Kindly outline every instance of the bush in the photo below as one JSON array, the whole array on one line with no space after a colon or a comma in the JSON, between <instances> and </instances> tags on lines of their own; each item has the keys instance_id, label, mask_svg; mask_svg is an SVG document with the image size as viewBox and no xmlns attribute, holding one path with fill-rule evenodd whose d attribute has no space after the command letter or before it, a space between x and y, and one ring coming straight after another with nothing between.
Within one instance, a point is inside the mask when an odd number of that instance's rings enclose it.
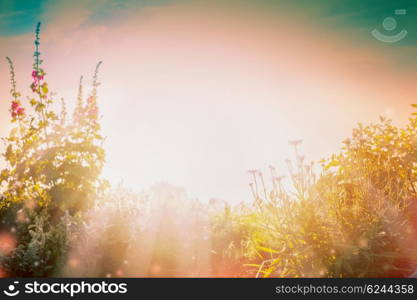
<instances>
[{"instance_id":1,"label":"bush","mask_svg":"<svg viewBox=\"0 0 417 300\"><path fill-rule=\"evenodd\" d=\"M322 162L322 172L319 177L314 174L312 165L306 165L297 150L298 141L291 143L295 146L296 159L295 164L288 162L292 185L290 189L285 190L281 182L282 178L275 174L275 169L271 167L273 189L267 192L262 172L251 171L254 181L251 186L255 201L252 217L248 220L247 215L237 214L238 223L243 223L247 233L244 239L249 246L244 253L256 276L273 277L407 277L417 266L417 257L415 237L416 229L416 179L417 154L416 146L417 120L411 117L405 129L396 128L389 120L381 118L380 123L367 126L360 125L353 132L352 138L345 141L343 151Z\"/></svg>"},{"instance_id":2,"label":"bush","mask_svg":"<svg viewBox=\"0 0 417 300\"><path fill-rule=\"evenodd\" d=\"M106 182L98 179L104 163L104 152L101 146L102 138L99 133L100 129L97 101L98 73L99 63L94 74L93 89L85 102L83 98L81 81L77 104L71 121L67 120L67 113L64 100L59 114L54 111L55 100L45 79L47 73L41 68L42 62L39 51L40 41L40 22L36 29L35 47L31 89L33 93L28 105L21 100L22 96L17 90L14 67L11 59L7 57L10 67L12 100L10 107L11 121L14 125L8 137L4 139L6 149L4 155L6 166L0 173L0 183L2 194L0 205L3 231L13 236L17 243L16 249L7 254L3 253L1 261L4 273L10 276L49 276L56 273L65 257L69 226L79 221L83 212L90 208L102 188L106 186Z\"/></svg>"}]
</instances>

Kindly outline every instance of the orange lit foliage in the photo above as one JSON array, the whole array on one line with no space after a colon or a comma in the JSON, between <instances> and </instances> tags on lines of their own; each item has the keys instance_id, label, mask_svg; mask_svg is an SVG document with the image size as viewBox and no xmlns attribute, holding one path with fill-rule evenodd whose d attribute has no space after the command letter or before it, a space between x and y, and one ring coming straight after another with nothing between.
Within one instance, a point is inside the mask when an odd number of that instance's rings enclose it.
<instances>
[{"instance_id":1,"label":"orange lit foliage","mask_svg":"<svg viewBox=\"0 0 417 300\"><path fill-rule=\"evenodd\" d=\"M95 74L92 92L84 104L80 94L72 123L68 123L66 117L65 102L59 118L51 107L54 103L53 95L49 90L41 64L38 50L39 40L39 27L37 35L34 67L32 73L33 81L31 88L34 94L29 100L33 113L29 112L23 108L20 94L16 89L13 66L10 59L12 82L11 121L16 125L6 139L6 150L4 157L8 166L1 173L0 182L4 190L3 194L4 198L0 205L5 206L15 203L31 200L38 206L61 211L68 210L73 214L81 210L87 209L95 198L100 183L98 178L104 162L104 152L99 143L102 138L99 134L100 126L98 122L98 110L96 102L97 92L97 69Z\"/></svg>"},{"instance_id":2,"label":"orange lit foliage","mask_svg":"<svg viewBox=\"0 0 417 300\"><path fill-rule=\"evenodd\" d=\"M252 270L254 276L275 277L357 277L408 276L417 266L416 219L417 197L416 193L417 173L417 119L413 117L405 128L398 128L382 117L380 123L367 126L360 125L353 132L351 139L346 140L342 152L322 162L322 173L318 180L312 170L311 165L304 165L304 158L296 153L296 165L289 164L292 187L286 191L281 184L281 177L276 176L272 167L273 189L266 191L263 175L253 170L254 180L251 186L255 197L254 209L236 212L235 223L245 227L248 233L244 240L244 256L248 270Z\"/></svg>"},{"instance_id":3,"label":"orange lit foliage","mask_svg":"<svg viewBox=\"0 0 417 300\"><path fill-rule=\"evenodd\" d=\"M416 260L417 200L416 190L417 172L417 119L413 117L403 130L382 117L380 123L367 126L360 125L345 143L341 153L323 161L320 176L316 175L313 164L307 164L298 151L299 141L293 141L296 157L295 162L288 161L291 187L286 186L274 167L270 167L272 187L268 188L263 174L257 170L250 171L253 181L250 186L254 199L253 205L232 209L227 205L221 212L200 203L175 202L177 191L161 198L166 202L159 206L130 194L99 195L106 185L99 177L104 161L97 105L98 65L94 76L93 89L86 101L82 97L82 82L72 121L68 120L64 101L59 115L53 109L55 101L46 82L39 51L39 25L36 32L32 88L33 94L26 105L17 89L13 64L9 59L12 86L10 112L13 127L5 142L4 158L6 165L0 174L1 197L0 206L0 276L48 276L65 274L83 276L226 276L287 277L358 277L407 276L417 268ZM102 203L93 203L102 196ZM84 210L88 212L89 218L85 218Z\"/></svg>"},{"instance_id":4,"label":"orange lit foliage","mask_svg":"<svg viewBox=\"0 0 417 300\"><path fill-rule=\"evenodd\" d=\"M35 47L31 89L33 93L26 104L17 90L15 72L11 59L7 58L10 66L12 99L10 107L11 121L14 125L5 141L6 149L4 155L6 166L0 173L1 198L0 205L0 215L2 222L2 230L11 232L16 235L18 246L10 255L2 257L3 265L7 265L8 275L18 275L43 276L55 271L59 260L65 254L67 227L72 223L71 219L91 207L104 182L98 178L104 163L104 152L101 146L102 138L99 133L100 129L97 102L97 88L99 84L97 80L98 64L95 72L92 90L85 103L82 96L82 84L71 123L67 118L67 112L63 99L61 113L56 113L53 109L55 100L45 79L46 73L41 67L42 63L39 50L40 40L40 23L36 30Z\"/></svg>"}]
</instances>

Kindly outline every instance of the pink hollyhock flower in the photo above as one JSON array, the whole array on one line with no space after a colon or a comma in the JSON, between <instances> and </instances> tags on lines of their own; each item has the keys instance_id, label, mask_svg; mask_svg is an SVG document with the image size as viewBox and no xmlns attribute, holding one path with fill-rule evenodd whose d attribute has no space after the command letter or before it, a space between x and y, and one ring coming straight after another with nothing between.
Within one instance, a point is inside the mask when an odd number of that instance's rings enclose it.
<instances>
[{"instance_id":1,"label":"pink hollyhock flower","mask_svg":"<svg viewBox=\"0 0 417 300\"><path fill-rule=\"evenodd\" d=\"M17 115L16 112L13 111L11 114L12 117L15 118L16 118Z\"/></svg>"},{"instance_id":2,"label":"pink hollyhock flower","mask_svg":"<svg viewBox=\"0 0 417 300\"><path fill-rule=\"evenodd\" d=\"M16 112L18 116L19 115L20 116L24 114L25 109L23 107L19 107Z\"/></svg>"},{"instance_id":3,"label":"pink hollyhock flower","mask_svg":"<svg viewBox=\"0 0 417 300\"><path fill-rule=\"evenodd\" d=\"M34 83L36 83L44 79L44 75L40 70L39 72L35 70L32 71L32 76L34 80Z\"/></svg>"},{"instance_id":4,"label":"pink hollyhock flower","mask_svg":"<svg viewBox=\"0 0 417 300\"><path fill-rule=\"evenodd\" d=\"M12 101L12 102L11 106L13 111L17 110L19 107L19 103L16 101Z\"/></svg>"}]
</instances>

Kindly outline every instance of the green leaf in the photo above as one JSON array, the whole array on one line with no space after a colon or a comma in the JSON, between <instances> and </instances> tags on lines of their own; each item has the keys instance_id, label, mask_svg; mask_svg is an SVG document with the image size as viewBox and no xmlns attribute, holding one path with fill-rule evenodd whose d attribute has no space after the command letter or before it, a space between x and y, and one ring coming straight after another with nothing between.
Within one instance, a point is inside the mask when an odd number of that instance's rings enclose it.
<instances>
[{"instance_id":1,"label":"green leaf","mask_svg":"<svg viewBox=\"0 0 417 300\"><path fill-rule=\"evenodd\" d=\"M45 94L47 94L49 91L48 86L45 82L41 87L42 88L42 92Z\"/></svg>"},{"instance_id":2,"label":"green leaf","mask_svg":"<svg viewBox=\"0 0 417 300\"><path fill-rule=\"evenodd\" d=\"M35 106L35 111L37 112L41 112L45 107L46 106L42 103L37 103L36 108Z\"/></svg>"},{"instance_id":3,"label":"green leaf","mask_svg":"<svg viewBox=\"0 0 417 300\"><path fill-rule=\"evenodd\" d=\"M257 246L258 250L269 253L272 253L275 254L280 252L273 249L268 248L266 247L258 246L258 248Z\"/></svg>"}]
</instances>

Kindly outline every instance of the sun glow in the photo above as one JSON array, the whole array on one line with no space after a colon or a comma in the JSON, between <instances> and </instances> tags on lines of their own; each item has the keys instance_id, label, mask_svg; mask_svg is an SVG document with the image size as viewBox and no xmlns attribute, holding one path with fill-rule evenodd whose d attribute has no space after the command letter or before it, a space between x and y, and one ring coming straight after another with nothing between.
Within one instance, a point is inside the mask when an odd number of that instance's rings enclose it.
<instances>
[{"instance_id":1,"label":"sun glow","mask_svg":"<svg viewBox=\"0 0 417 300\"><path fill-rule=\"evenodd\" d=\"M333 36L327 36L325 44L313 29L296 27L291 19L247 19L246 13L242 12L233 18L211 10L185 15L178 7L168 9L154 10L146 25L133 26L136 32L127 39L120 38L106 55L111 57L122 49L131 49L121 57L106 59L109 65L104 73L102 96L105 130L108 134L107 153L109 162L104 173L114 182L121 182L135 189L141 189L156 182L163 181L185 187L191 196L206 199L213 197L235 202L249 199L247 169L277 165L280 172L286 171L284 160L292 156L288 140L305 138L305 150L310 156L306 159L320 159L339 146L338 135L347 135L355 121L368 118L367 106L372 104L361 100L382 96L378 90L371 91L357 84L357 72L343 67L367 55L350 49L350 55L346 55L348 46L345 41ZM387 80L378 75L368 83ZM384 62L372 57L383 68ZM308 49L301 56L298 49ZM124 73L119 78L112 75Z\"/></svg>"},{"instance_id":2,"label":"sun glow","mask_svg":"<svg viewBox=\"0 0 417 300\"><path fill-rule=\"evenodd\" d=\"M103 60L100 93L100 106L106 138L107 161L103 175L115 185L120 182L138 191L156 182L163 181L185 187L191 196L206 199L213 197L235 202L249 199L247 170L276 165L281 173L285 171L285 159L292 157L288 141L300 138L304 140L303 149L308 155L307 159L319 159L339 148L342 136L347 136L356 122L368 120L380 114L388 114L394 118L404 113L389 101L397 96L400 89L404 103L411 98L412 74L401 74L390 65L383 53L375 54L369 45L352 46L349 40L326 29L313 25L305 15L297 19L294 14L272 13L243 9L230 14L226 6L208 5L203 8L198 5L177 4L145 9L137 13L138 17L121 20L110 25L81 26L89 14L81 10L76 18L56 18L54 27L46 27L44 40L44 52L48 54L47 69L50 74L61 74L50 78L51 84L71 105L76 93L75 87L82 73L88 79L96 60ZM15 38L15 43L3 43L1 53L10 53L9 45L27 45L26 36ZM17 68L31 63L22 58ZM362 65L363 60L369 61L370 68ZM77 64L70 63L76 57ZM71 27L65 23L70 19ZM71 68L72 72L61 72Z\"/></svg>"},{"instance_id":3,"label":"sun glow","mask_svg":"<svg viewBox=\"0 0 417 300\"><path fill-rule=\"evenodd\" d=\"M415 102L415 39L394 45L381 45L364 25L384 10L370 4L350 5L310 1L253 1L249 0L167 1L45 1L38 7L2 0L0 4L0 57L15 53L13 59L7 57L8 79L0 64L0 82L11 84L0 91L0 115L3 146L0 162L0 277L248 277L415 277L417 266L417 157L416 153L417 113L410 114L410 103ZM25 33L25 24L30 16L43 19L36 24L34 37Z\"/></svg>"}]
</instances>

